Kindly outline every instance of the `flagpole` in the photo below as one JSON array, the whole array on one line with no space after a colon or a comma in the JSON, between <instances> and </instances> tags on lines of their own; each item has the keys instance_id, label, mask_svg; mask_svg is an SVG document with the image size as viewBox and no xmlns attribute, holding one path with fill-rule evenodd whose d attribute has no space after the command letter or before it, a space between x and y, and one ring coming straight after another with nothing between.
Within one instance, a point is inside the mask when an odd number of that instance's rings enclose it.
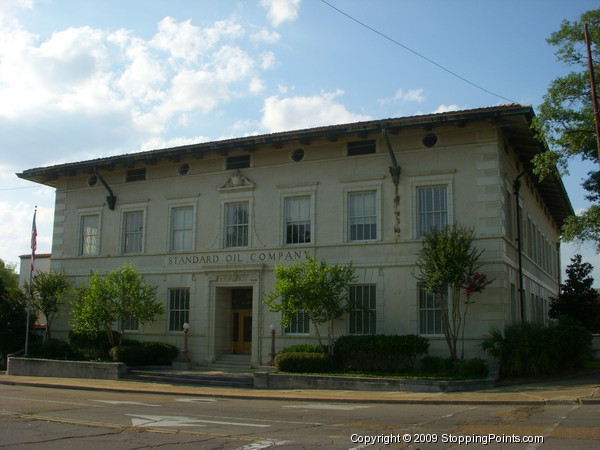
<instances>
[{"instance_id":1,"label":"flagpole","mask_svg":"<svg viewBox=\"0 0 600 450\"><path fill-rule=\"evenodd\" d=\"M35 253L37 246L37 230L36 223L37 205L35 207L32 226L31 245L31 260L29 280L29 294L27 298L26 309L26 330L25 343L24 356L28 356L29 341L30 321L31 312L30 311L30 305L32 294L32 282L35 265Z\"/></svg>"}]
</instances>

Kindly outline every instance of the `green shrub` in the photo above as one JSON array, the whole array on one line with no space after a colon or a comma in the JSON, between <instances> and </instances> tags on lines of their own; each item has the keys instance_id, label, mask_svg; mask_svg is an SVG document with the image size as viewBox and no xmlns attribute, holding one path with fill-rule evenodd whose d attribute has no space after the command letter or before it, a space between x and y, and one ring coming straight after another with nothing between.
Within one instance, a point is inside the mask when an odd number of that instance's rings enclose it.
<instances>
[{"instance_id":1,"label":"green shrub","mask_svg":"<svg viewBox=\"0 0 600 450\"><path fill-rule=\"evenodd\" d=\"M429 341L425 338L415 335L353 335L340 337L335 343L334 352L336 358L345 370L352 371L364 371L393 373L413 369L417 356L427 354L429 347Z\"/></svg>"},{"instance_id":2,"label":"green shrub","mask_svg":"<svg viewBox=\"0 0 600 450\"><path fill-rule=\"evenodd\" d=\"M287 353L281 353L277 355L274 362L277 370L281 372L302 373L326 373L338 370L338 366L333 356L324 353L306 352L289 352Z\"/></svg>"},{"instance_id":3,"label":"green shrub","mask_svg":"<svg viewBox=\"0 0 600 450\"><path fill-rule=\"evenodd\" d=\"M454 360L453 375L454 377L466 379L482 379L487 377L489 372L487 364L483 359L477 358L465 360Z\"/></svg>"},{"instance_id":4,"label":"green shrub","mask_svg":"<svg viewBox=\"0 0 600 450\"><path fill-rule=\"evenodd\" d=\"M69 331L69 341L72 347L80 353L84 359L91 360L107 360L111 359L109 353L111 347L106 332L97 332L86 334ZM118 342L119 336L118 332L113 331L113 336L116 342Z\"/></svg>"},{"instance_id":5,"label":"green shrub","mask_svg":"<svg viewBox=\"0 0 600 450\"><path fill-rule=\"evenodd\" d=\"M28 349L29 356L36 358L53 359L80 359L80 355L72 347L68 342L62 341L55 339L50 339L46 342L36 341L31 342Z\"/></svg>"},{"instance_id":6,"label":"green shrub","mask_svg":"<svg viewBox=\"0 0 600 450\"><path fill-rule=\"evenodd\" d=\"M161 342L144 342L128 339L123 341L122 345L111 348L109 352L111 360L121 362L131 366L150 365L169 365L177 356L179 351L177 347L173 345Z\"/></svg>"},{"instance_id":7,"label":"green shrub","mask_svg":"<svg viewBox=\"0 0 600 450\"><path fill-rule=\"evenodd\" d=\"M558 321L547 326L525 322L506 325L503 332L497 329L491 330L482 342L481 347L491 355L498 359L500 367L500 375L508 377L535 376L557 373L562 370L582 367L591 355L591 335L579 322L562 316Z\"/></svg>"},{"instance_id":8,"label":"green shrub","mask_svg":"<svg viewBox=\"0 0 600 450\"><path fill-rule=\"evenodd\" d=\"M319 345L302 344L298 345L294 345L283 349L279 351L279 354L292 352L297 353L299 352L304 353L324 353L323 348Z\"/></svg>"},{"instance_id":9,"label":"green shrub","mask_svg":"<svg viewBox=\"0 0 600 450\"><path fill-rule=\"evenodd\" d=\"M149 358L146 364L149 365L168 365L178 356L179 350L176 346L171 344L160 342L156 342L143 342L143 346L146 348Z\"/></svg>"},{"instance_id":10,"label":"green shrub","mask_svg":"<svg viewBox=\"0 0 600 450\"><path fill-rule=\"evenodd\" d=\"M486 378L489 372L487 364L484 360L477 358L466 360L457 360L435 357L427 357L422 359L422 371L424 375L434 377L460 378L463 379L479 379Z\"/></svg>"},{"instance_id":11,"label":"green shrub","mask_svg":"<svg viewBox=\"0 0 600 450\"><path fill-rule=\"evenodd\" d=\"M116 346L110 349L109 354L112 360L116 362L122 362L129 366L135 366L146 365L150 357L148 351L145 346L140 344L136 345L124 345Z\"/></svg>"}]
</instances>

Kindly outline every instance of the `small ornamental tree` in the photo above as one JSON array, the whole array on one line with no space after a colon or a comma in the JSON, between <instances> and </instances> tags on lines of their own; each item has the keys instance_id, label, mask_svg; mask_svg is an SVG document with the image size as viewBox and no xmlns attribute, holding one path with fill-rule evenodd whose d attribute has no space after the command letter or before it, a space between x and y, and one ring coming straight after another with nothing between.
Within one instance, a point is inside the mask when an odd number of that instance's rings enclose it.
<instances>
[{"instance_id":1,"label":"small ornamental tree","mask_svg":"<svg viewBox=\"0 0 600 450\"><path fill-rule=\"evenodd\" d=\"M478 251L473 245L475 236L473 229L456 224L440 230L436 228L425 234L422 248L418 254L417 266L420 273L415 277L425 290L446 298L450 294L449 301L442 303L442 324L451 359L457 359L458 350L457 346L458 338L462 338L462 357L464 357L464 330L468 308L472 302L471 295L478 292L482 292L487 285L491 283L485 274L478 273L476 264L483 251ZM463 302L463 293L466 298Z\"/></svg>"},{"instance_id":2,"label":"small ornamental tree","mask_svg":"<svg viewBox=\"0 0 600 450\"><path fill-rule=\"evenodd\" d=\"M40 272L33 276L31 284L32 300L32 304L33 308L42 313L46 318L46 328L44 336L44 342L51 338L51 328L54 317L58 312L62 303L70 289L70 285L63 273L52 271L47 272ZM29 285L24 285L24 291L29 293Z\"/></svg>"},{"instance_id":3,"label":"small ornamental tree","mask_svg":"<svg viewBox=\"0 0 600 450\"><path fill-rule=\"evenodd\" d=\"M71 324L75 332L91 335L98 331L106 332L110 345L114 347L113 327L115 323L119 325L119 345L122 341L126 322L130 319L136 319L140 325L152 323L156 315L164 313L164 306L156 300L156 286L150 286L134 267L130 265L124 265L119 269L104 275L94 273L89 276L88 282L89 286L78 290L77 299L73 302L72 319Z\"/></svg>"},{"instance_id":4,"label":"small ornamental tree","mask_svg":"<svg viewBox=\"0 0 600 450\"><path fill-rule=\"evenodd\" d=\"M575 255L571 260L571 264L566 267L567 278L561 286L560 292L558 297L550 298L549 312L549 316L556 319L563 315L579 321L592 333L600 332L600 304L597 292L593 287L594 282L594 278L590 275L593 270L593 266L586 262L582 262L582 255Z\"/></svg>"},{"instance_id":5,"label":"small ornamental tree","mask_svg":"<svg viewBox=\"0 0 600 450\"><path fill-rule=\"evenodd\" d=\"M323 346L322 338L319 331L319 325L327 323L327 340L329 352L333 347L333 324L334 320L341 318L344 313L349 310L347 286L356 279L355 273L351 264L343 266L339 265L330 265L311 256L306 259L287 267L280 263L274 269L276 280L273 291L266 296L265 302L272 312L282 312L282 324L287 327L298 313L305 313L314 326L320 346Z\"/></svg>"}]
</instances>

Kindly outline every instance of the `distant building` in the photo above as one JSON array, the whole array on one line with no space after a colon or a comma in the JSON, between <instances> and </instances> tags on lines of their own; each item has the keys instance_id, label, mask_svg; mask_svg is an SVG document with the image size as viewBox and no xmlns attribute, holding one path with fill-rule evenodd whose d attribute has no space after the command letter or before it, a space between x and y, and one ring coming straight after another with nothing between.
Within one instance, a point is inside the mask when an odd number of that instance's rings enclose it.
<instances>
[{"instance_id":1,"label":"distant building","mask_svg":"<svg viewBox=\"0 0 600 450\"><path fill-rule=\"evenodd\" d=\"M31 254L26 255L20 255L19 287L23 287L25 283L29 283L31 270ZM34 274L38 272L48 272L51 267L51 254L46 253L42 254L35 254Z\"/></svg>"},{"instance_id":2,"label":"distant building","mask_svg":"<svg viewBox=\"0 0 600 450\"><path fill-rule=\"evenodd\" d=\"M414 276L416 256L421 247L423 234L435 226L458 223L476 228L477 247L484 250L481 270L495 280L471 307L466 331L468 356L478 355L477 340L492 327L523 319L545 322L548 298L559 293L559 231L562 221L574 212L562 182L556 179L537 180L527 172L533 156L545 150L530 128L533 108L517 104L479 109L346 124L217 141L26 170L18 177L57 188L51 267L65 272L76 286L84 282L91 271L107 272L127 263L134 264L150 283L156 286L167 313L147 328L130 323L130 338L165 341L182 346L182 324L190 323L190 356L195 363L211 363L226 354L245 354L253 366L269 361L271 323L276 326L277 348L302 343L316 343L316 331L301 313L286 329L280 325L280 314L270 312L262 302L274 283L273 266L300 261L310 254L331 263L353 262L359 279L347 289L361 306L336 323L335 334L420 334L431 339L430 355L448 355L441 320L442 300L420 288ZM66 337L69 316L65 310L56 320L53 335ZM517 201L513 185L518 178L521 186ZM521 265L518 256L518 235L521 233Z\"/></svg>"}]
</instances>

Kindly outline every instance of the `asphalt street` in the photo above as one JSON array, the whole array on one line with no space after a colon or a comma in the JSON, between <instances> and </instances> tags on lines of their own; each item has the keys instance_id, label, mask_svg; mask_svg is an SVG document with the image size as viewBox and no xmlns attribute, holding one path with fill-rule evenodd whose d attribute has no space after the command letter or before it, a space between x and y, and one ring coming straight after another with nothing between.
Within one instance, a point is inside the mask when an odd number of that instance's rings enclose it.
<instances>
[{"instance_id":1,"label":"asphalt street","mask_svg":"<svg viewBox=\"0 0 600 450\"><path fill-rule=\"evenodd\" d=\"M407 448L436 449L458 448L470 441L469 448L600 448L600 403L581 404L570 402L551 404L471 404L467 402L451 404L419 403L415 404L353 401L349 398L342 402L330 399L288 399L246 398L218 395L194 395L184 389L180 393L132 392L81 387L74 389L13 384L0 384L0 448L86 449L185 448L261 449L270 447L313 449Z\"/></svg>"}]
</instances>

